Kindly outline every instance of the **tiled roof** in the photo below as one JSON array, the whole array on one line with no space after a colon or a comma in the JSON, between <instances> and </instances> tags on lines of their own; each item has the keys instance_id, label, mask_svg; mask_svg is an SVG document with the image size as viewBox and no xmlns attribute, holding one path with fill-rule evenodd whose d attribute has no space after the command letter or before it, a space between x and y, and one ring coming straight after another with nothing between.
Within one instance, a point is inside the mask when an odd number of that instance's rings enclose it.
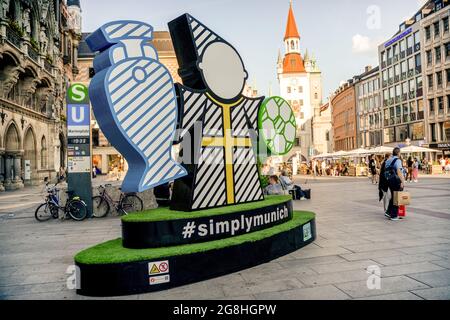
<instances>
[{"instance_id":1,"label":"tiled roof","mask_svg":"<svg viewBox=\"0 0 450 320\"><path fill-rule=\"evenodd\" d=\"M283 63L283 73L304 73L306 72L303 59L302 58L300 54L296 53L290 53L285 56Z\"/></svg>"}]
</instances>

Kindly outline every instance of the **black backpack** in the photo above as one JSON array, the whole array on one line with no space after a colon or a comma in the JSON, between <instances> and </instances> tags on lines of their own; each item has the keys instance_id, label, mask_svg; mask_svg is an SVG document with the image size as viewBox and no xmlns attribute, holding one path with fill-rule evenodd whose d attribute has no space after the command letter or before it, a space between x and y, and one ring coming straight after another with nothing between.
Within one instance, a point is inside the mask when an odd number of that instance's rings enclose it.
<instances>
[{"instance_id":1,"label":"black backpack","mask_svg":"<svg viewBox=\"0 0 450 320\"><path fill-rule=\"evenodd\" d=\"M397 170L394 168L396 161L400 160L399 158L395 158L390 165L385 167L385 173L384 171L385 178L389 184L391 186L395 186L400 184L400 179L397 173Z\"/></svg>"}]
</instances>

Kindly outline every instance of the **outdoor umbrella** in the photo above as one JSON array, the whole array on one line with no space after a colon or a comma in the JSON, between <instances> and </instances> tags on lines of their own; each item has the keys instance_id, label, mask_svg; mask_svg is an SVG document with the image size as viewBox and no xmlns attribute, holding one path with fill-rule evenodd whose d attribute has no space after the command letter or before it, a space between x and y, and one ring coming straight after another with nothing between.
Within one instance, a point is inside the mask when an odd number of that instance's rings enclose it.
<instances>
[{"instance_id":1,"label":"outdoor umbrella","mask_svg":"<svg viewBox=\"0 0 450 320\"><path fill-rule=\"evenodd\" d=\"M436 150L412 145L407 147L401 148L401 152L404 153L416 153L429 152L436 153L441 152Z\"/></svg>"},{"instance_id":2,"label":"outdoor umbrella","mask_svg":"<svg viewBox=\"0 0 450 320\"><path fill-rule=\"evenodd\" d=\"M341 150L341 151L336 152L331 154L331 157L334 158L341 158L346 156L347 154L347 152Z\"/></svg>"},{"instance_id":3,"label":"outdoor umbrella","mask_svg":"<svg viewBox=\"0 0 450 320\"><path fill-rule=\"evenodd\" d=\"M348 155L353 156L362 156L370 154L370 151L365 149L360 148L358 149L352 150L347 153Z\"/></svg>"},{"instance_id":4,"label":"outdoor umbrella","mask_svg":"<svg viewBox=\"0 0 450 320\"><path fill-rule=\"evenodd\" d=\"M394 148L392 147L380 146L369 150L369 153L374 154L381 154L392 153L392 152Z\"/></svg>"},{"instance_id":5,"label":"outdoor umbrella","mask_svg":"<svg viewBox=\"0 0 450 320\"><path fill-rule=\"evenodd\" d=\"M322 159L331 157L332 156L328 153L324 153L313 157L315 159L320 158Z\"/></svg>"}]
</instances>

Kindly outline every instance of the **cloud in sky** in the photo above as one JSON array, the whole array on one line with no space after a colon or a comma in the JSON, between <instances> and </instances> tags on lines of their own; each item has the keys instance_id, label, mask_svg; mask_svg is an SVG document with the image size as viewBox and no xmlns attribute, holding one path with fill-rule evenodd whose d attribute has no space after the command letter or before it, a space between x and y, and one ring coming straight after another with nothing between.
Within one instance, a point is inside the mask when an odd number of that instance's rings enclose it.
<instances>
[{"instance_id":1,"label":"cloud in sky","mask_svg":"<svg viewBox=\"0 0 450 320\"><path fill-rule=\"evenodd\" d=\"M377 48L379 43L376 41L367 36L364 36L360 34L357 34L352 37L352 52L355 54L371 54L375 52Z\"/></svg>"}]
</instances>

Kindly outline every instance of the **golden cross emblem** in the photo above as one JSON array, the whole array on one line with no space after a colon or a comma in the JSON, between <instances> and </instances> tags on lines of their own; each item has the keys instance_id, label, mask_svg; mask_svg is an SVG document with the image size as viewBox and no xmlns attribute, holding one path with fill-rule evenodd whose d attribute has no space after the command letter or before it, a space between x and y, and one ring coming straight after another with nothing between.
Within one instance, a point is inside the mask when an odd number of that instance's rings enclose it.
<instances>
[{"instance_id":1,"label":"golden cross emblem","mask_svg":"<svg viewBox=\"0 0 450 320\"><path fill-rule=\"evenodd\" d=\"M216 104L222 108L223 112L223 127L224 133L223 137L204 137L202 140L202 147L223 147L225 154L226 187L227 191L227 203L231 204L235 203L234 190L233 149L235 147L251 147L252 143L250 138L245 138L235 137L232 135L231 112L231 108L237 106L242 102L243 98L232 104L226 104L219 102L208 94L206 95Z\"/></svg>"}]
</instances>

